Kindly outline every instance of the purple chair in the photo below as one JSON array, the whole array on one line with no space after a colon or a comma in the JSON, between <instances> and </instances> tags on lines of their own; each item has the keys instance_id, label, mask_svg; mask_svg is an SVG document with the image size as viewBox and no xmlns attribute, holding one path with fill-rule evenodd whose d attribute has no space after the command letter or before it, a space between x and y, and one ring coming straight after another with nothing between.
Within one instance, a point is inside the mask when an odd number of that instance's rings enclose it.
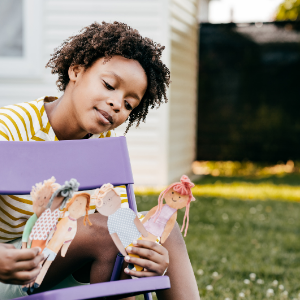
<instances>
[{"instance_id":1,"label":"purple chair","mask_svg":"<svg viewBox=\"0 0 300 300\"><path fill-rule=\"evenodd\" d=\"M137 212L133 187L133 179L125 137L112 138L50 142L0 142L1 167L0 172L0 194L29 194L33 185L51 177L55 176L57 182L62 184L71 178L76 178L80 184L80 190L85 190L97 188L108 182L114 185L126 185L130 208ZM152 299L150 292L170 288L170 281L167 276L124 280L118 281L124 258L118 254L110 282L61 289L19 298L17 299L40 300L69 299L67 300L88 299L103 297L109 297L105 299L116 299L140 294L144 294L145 299ZM44 166L39 165L42 160Z\"/></svg>"}]
</instances>

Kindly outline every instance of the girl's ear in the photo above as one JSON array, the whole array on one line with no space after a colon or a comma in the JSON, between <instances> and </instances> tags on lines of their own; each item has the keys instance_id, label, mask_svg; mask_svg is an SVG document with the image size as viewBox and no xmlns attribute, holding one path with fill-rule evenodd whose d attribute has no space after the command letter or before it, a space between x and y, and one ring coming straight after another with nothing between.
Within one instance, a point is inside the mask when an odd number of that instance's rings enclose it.
<instances>
[{"instance_id":1,"label":"girl's ear","mask_svg":"<svg viewBox=\"0 0 300 300\"><path fill-rule=\"evenodd\" d=\"M78 78L78 75L82 72L84 71L84 67L79 65L71 65L69 68L68 73L70 81L76 82Z\"/></svg>"}]
</instances>

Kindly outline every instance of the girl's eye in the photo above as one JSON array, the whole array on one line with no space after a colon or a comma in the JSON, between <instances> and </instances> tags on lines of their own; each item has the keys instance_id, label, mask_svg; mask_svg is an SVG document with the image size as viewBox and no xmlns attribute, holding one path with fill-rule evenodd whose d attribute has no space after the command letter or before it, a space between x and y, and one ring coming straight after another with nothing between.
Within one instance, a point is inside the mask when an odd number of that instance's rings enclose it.
<instances>
[{"instance_id":1,"label":"girl's eye","mask_svg":"<svg viewBox=\"0 0 300 300\"><path fill-rule=\"evenodd\" d=\"M115 90L112 86L105 81L103 80L107 89L110 90Z\"/></svg>"},{"instance_id":2,"label":"girl's eye","mask_svg":"<svg viewBox=\"0 0 300 300\"><path fill-rule=\"evenodd\" d=\"M174 194L174 192L171 193Z\"/></svg>"},{"instance_id":3,"label":"girl's eye","mask_svg":"<svg viewBox=\"0 0 300 300\"><path fill-rule=\"evenodd\" d=\"M43 198L46 199L46 197Z\"/></svg>"},{"instance_id":4,"label":"girl's eye","mask_svg":"<svg viewBox=\"0 0 300 300\"><path fill-rule=\"evenodd\" d=\"M180 196L179 198L181 198Z\"/></svg>"},{"instance_id":5,"label":"girl's eye","mask_svg":"<svg viewBox=\"0 0 300 300\"><path fill-rule=\"evenodd\" d=\"M132 110L132 106L126 101L125 102L125 108L128 110Z\"/></svg>"}]
</instances>

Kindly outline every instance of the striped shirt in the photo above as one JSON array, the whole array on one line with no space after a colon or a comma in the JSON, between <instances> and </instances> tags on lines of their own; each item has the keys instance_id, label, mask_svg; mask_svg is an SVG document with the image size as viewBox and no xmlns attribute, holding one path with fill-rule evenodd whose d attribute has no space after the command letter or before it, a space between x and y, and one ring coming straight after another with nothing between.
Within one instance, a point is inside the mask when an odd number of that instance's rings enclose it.
<instances>
[{"instance_id":1,"label":"striped shirt","mask_svg":"<svg viewBox=\"0 0 300 300\"><path fill-rule=\"evenodd\" d=\"M58 141L58 140L49 122L44 106L44 102L48 102L49 97L43 97L33 101L7 106L0 108L0 141ZM32 200L30 195L0 195L0 242L6 242L21 237L23 232L24 227L27 221L33 213L32 206ZM126 207L128 203L125 185L118 188L122 199L122 205ZM102 138L115 136L114 130L98 134L93 135L89 138ZM95 212L95 205L90 205L90 213ZM47 179L46 177L40 181ZM94 191L86 191L91 193Z\"/></svg>"}]
</instances>

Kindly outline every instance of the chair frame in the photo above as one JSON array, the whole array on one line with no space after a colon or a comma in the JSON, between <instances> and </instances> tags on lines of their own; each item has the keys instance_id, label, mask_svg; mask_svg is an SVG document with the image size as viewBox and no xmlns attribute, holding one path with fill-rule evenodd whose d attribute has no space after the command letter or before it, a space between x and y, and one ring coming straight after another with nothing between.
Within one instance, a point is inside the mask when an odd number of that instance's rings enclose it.
<instances>
[{"instance_id":1,"label":"chair frame","mask_svg":"<svg viewBox=\"0 0 300 300\"><path fill-rule=\"evenodd\" d=\"M54 176L57 182L61 184L72 178L76 178L80 184L79 190L88 190L97 188L108 182L114 185L126 185L129 207L137 213L137 210L133 187L133 179L127 146L125 137L112 138L48 142L12 142L8 141L0 142L1 169L0 174L0 195L8 195L12 194L19 195L30 193L32 186L36 183ZM152 300L151 291L166 289L170 288L170 279L166 276L123 280L118 281L122 269L123 257L120 253L116 259L110 282L54 290L19 298L29 300L40 300L67 299L71 300L90 299L102 297L109 299L117 299L114 297L123 297L143 294L146 300ZM122 290L116 293L117 288Z\"/></svg>"}]
</instances>

